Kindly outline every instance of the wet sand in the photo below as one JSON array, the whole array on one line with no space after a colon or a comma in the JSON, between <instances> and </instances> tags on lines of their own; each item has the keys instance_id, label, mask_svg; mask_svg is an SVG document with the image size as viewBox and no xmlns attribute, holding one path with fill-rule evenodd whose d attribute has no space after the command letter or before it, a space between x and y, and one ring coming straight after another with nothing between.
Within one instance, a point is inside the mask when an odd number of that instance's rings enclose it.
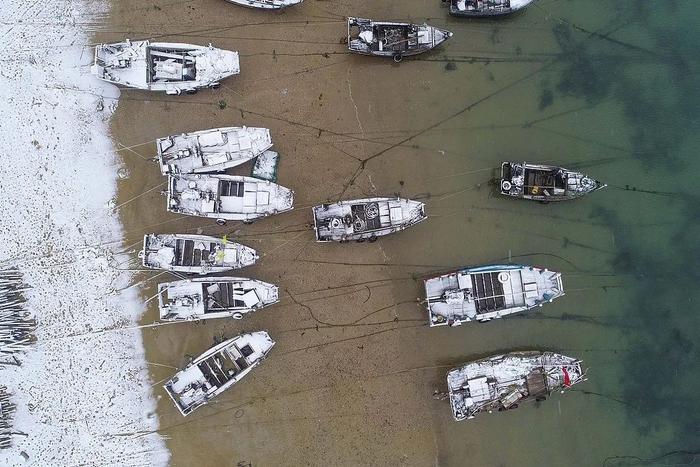
<instances>
[{"instance_id":1,"label":"wet sand","mask_svg":"<svg viewBox=\"0 0 700 467\"><path fill-rule=\"evenodd\" d=\"M608 357L624 351L629 330L618 324L627 299L625 278L610 271L617 242L606 223L594 217L596 207L638 212L629 223L658 223L659 217L639 210L639 199L613 188L580 202L546 207L497 198L490 183L502 160L513 158L580 166L604 179L624 178L645 187L650 177L641 167L623 168L614 160L630 158L619 107L603 101L592 110L575 98L559 97L545 111L538 109L538 97L559 78L552 62L560 51L551 32L558 15L569 14L559 3L544 11L538 8L499 23L450 20L440 3L412 0L385 5L367 1L326 2L307 0L302 6L279 13L256 12L215 0L173 2L158 0L151 6L136 6L128 0L114 0L110 27L98 34L98 41L149 38L208 44L241 52L242 75L225 81L220 89L186 96L168 96L123 90L112 125L115 142L133 149L120 151L131 176L120 187L121 214L128 236L125 243L137 250L144 232L195 232L232 237L259 250L262 261L240 274L280 284L282 303L237 321L216 320L203 324L177 324L145 330L144 337L161 425L175 466L275 465L592 465L620 452L649 453L637 445L643 437L630 430L624 405L611 399L620 392L622 359ZM165 199L157 194L164 179L149 158L155 156L154 137L231 124L269 127L281 159L278 182L296 191L294 211L245 226L231 223L221 228L211 221L166 214ZM444 391L444 372L463 361L497 352L533 348L558 350L583 357L595 370L583 389L603 397L576 392L510 413L458 424L451 421L449 402L433 399L434 390ZM458 329L429 329L420 304L422 274L455 267L511 259L565 271L566 297L532 315ZM278 343L269 358L240 384L189 417L183 419L162 390L161 382L219 338L257 329L266 329ZM329 200L396 193L426 200L430 221L372 244L327 245L314 243L310 206ZM345 54L343 15L428 21L457 33L445 47L431 54L401 63ZM143 273L143 298L152 297L158 281L174 279L167 274ZM576 12L592 30L606 21L582 9ZM143 323L157 320L157 304L151 299ZM643 203L663 210L665 201L651 197ZM249 164L231 172L247 175Z\"/></svg>"}]
</instances>

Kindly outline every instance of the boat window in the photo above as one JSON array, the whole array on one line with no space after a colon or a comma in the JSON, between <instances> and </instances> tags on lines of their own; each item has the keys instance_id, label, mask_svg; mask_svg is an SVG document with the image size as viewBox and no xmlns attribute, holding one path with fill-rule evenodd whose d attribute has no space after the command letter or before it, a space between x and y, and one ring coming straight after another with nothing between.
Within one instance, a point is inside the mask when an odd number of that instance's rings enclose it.
<instances>
[{"instance_id":1,"label":"boat window","mask_svg":"<svg viewBox=\"0 0 700 467\"><path fill-rule=\"evenodd\" d=\"M244 182L232 181L225 180L220 182L219 187L219 196L228 196L243 197L244 193Z\"/></svg>"}]
</instances>

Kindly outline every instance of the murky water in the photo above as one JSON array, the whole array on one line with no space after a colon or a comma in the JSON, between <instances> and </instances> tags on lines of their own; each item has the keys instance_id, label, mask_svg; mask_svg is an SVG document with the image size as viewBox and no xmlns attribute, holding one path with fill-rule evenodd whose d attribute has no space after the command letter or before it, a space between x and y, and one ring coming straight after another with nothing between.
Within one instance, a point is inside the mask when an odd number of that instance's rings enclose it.
<instances>
[{"instance_id":1,"label":"murky water","mask_svg":"<svg viewBox=\"0 0 700 467\"><path fill-rule=\"evenodd\" d=\"M127 1L115 1L112 25L99 39L164 35L163 40L207 42L241 51L242 75L226 82L222 90L175 98L125 91L114 121L115 139L127 146L185 130L236 124L270 127L282 160L279 182L296 190L298 210L245 228L168 215L155 192L138 199L122 212L133 243L146 231L233 233L265 255L260 265L244 273L278 283L286 292L283 304L235 323L181 324L147 331L144 338L151 361L179 367L185 353L198 354L211 344L212 336L265 327L279 340L274 354L248 380L184 422L166 399L159 404L163 435L169 436L174 465L188 465L193 456L202 465L271 464L348 465L467 465L484 466L601 465L682 464L696 461L700 409L696 303L699 219L695 186L698 140L697 22L700 4L693 1L666 1L663 7L639 0L582 2L543 0L525 12L501 21L467 21L448 18L439 1L409 0L384 5L367 1L324 2L309 0L300 8L267 16L212 0L193 2L175 12L161 0L159 9L129 10ZM419 305L421 274L452 267L507 260L536 264L563 271L567 296L531 315L453 329L428 329ZM433 390L443 390L446 369L469 359L515 349L551 349L582 358L589 368L589 381L565 395L556 395L543 403L462 423L452 422L448 402L432 399ZM372 193L425 198L431 220L373 245L315 245L307 207L322 201ZM456 33L441 51L399 64L344 54L342 15L427 21ZM495 196L491 181L502 160L545 161L584 170L610 186L577 202L543 205ZM162 182L156 170L131 153L122 152L132 175L122 189L124 201ZM168 377L173 370L154 366L153 381ZM146 283L146 297L162 277ZM136 150L149 157L152 146Z\"/></svg>"}]
</instances>

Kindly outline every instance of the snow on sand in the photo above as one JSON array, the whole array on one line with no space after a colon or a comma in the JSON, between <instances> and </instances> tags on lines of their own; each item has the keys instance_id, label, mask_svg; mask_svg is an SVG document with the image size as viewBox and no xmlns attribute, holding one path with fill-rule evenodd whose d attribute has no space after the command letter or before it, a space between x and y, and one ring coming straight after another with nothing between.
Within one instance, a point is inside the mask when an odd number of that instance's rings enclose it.
<instances>
[{"instance_id":1,"label":"snow on sand","mask_svg":"<svg viewBox=\"0 0 700 467\"><path fill-rule=\"evenodd\" d=\"M88 0L48 0L44 1L4 0L0 4L1 65L0 72L0 220L0 266L19 266L29 287L27 307L38 320L37 343L23 358L23 367L0 367L0 381L11 389L18 407L13 428L27 435L16 435L12 449L0 450L0 465L60 466L65 465L167 465L169 455L160 436L151 432L158 423L139 330L117 330L100 334L100 330L134 326L142 311L135 287L120 293L109 293L128 285L129 276L115 269L126 258L112 254L121 247L121 224L109 207L116 194L116 176L119 164L107 132L113 99L106 100L103 111L98 95L116 92L88 75L92 52L87 46L91 38L79 26L103 19L108 5Z\"/></svg>"}]
</instances>

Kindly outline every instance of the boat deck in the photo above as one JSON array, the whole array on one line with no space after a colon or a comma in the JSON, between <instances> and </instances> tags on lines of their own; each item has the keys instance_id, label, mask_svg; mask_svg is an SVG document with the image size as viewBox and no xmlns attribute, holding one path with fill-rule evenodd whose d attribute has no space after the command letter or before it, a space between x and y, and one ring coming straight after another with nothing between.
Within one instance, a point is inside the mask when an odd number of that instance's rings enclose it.
<instances>
[{"instance_id":1,"label":"boat deck","mask_svg":"<svg viewBox=\"0 0 700 467\"><path fill-rule=\"evenodd\" d=\"M558 274L529 267L496 266L469 270L463 270L425 280L426 295L431 316L431 322L438 317L447 322L454 321L458 322L472 320L487 319L528 309L547 299L548 292L554 297L563 292L559 288Z\"/></svg>"}]
</instances>

